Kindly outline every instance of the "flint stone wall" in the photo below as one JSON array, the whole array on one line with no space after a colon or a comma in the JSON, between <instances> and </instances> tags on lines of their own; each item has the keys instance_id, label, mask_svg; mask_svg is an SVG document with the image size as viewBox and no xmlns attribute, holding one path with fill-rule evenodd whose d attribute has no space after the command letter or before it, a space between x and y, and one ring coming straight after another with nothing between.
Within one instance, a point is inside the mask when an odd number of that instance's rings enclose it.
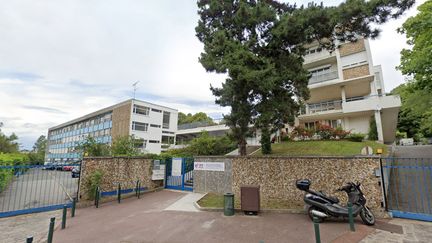
<instances>
[{"instance_id":1,"label":"flint stone wall","mask_svg":"<svg viewBox=\"0 0 432 243\"><path fill-rule=\"evenodd\" d=\"M149 190L155 189L163 186L163 181L151 181L152 174L153 160L151 159L140 157L90 157L84 159L81 166L80 191L79 190L80 199L87 200L87 195L91 175L97 170L101 171L103 174L100 187L102 191L112 191L117 190L118 183L121 183L122 189L136 188L136 181L140 179L141 187L145 187Z\"/></svg>"},{"instance_id":2,"label":"flint stone wall","mask_svg":"<svg viewBox=\"0 0 432 243\"><path fill-rule=\"evenodd\" d=\"M303 200L304 192L297 189L295 183L297 179L310 179L312 183L310 188L317 191L321 190L329 194L339 197L344 205L347 199L345 192L333 192L338 188L342 186L349 181L362 183L363 191L368 201L367 204L378 216L385 216L381 203L383 198L381 186L379 184L380 178L375 176L375 170L379 168L379 157L373 157L261 157L199 157L194 161L223 161L227 164L232 164L232 167L226 166L226 172L210 172L204 177L202 175L203 171L194 171L194 190L201 192L210 192L221 193L228 192L230 187L236 198L240 198L240 187L243 185L260 185L261 205L269 205L272 201L277 202L284 201L284 204L293 207L301 207L304 205ZM207 184L205 188L201 187L203 178L205 178ZM231 178L229 174L230 170L232 173ZM209 185L210 183L219 185Z\"/></svg>"},{"instance_id":3,"label":"flint stone wall","mask_svg":"<svg viewBox=\"0 0 432 243\"><path fill-rule=\"evenodd\" d=\"M194 192L211 192L219 194L223 194L228 192L232 193L232 159L225 157L196 157L193 159L197 162L223 162L225 165L225 171L221 172L222 171L208 171L194 170L193 174L194 182Z\"/></svg>"}]
</instances>

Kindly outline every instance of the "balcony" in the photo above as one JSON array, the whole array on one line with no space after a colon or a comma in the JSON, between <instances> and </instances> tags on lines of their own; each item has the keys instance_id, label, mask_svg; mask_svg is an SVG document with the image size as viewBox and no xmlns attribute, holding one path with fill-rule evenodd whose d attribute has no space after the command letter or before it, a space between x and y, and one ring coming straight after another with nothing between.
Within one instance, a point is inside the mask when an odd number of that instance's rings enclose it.
<instances>
[{"instance_id":1,"label":"balcony","mask_svg":"<svg viewBox=\"0 0 432 243\"><path fill-rule=\"evenodd\" d=\"M325 82L331 80L338 79L338 71L333 71L331 72L322 74L314 76L312 76L309 80L309 85L319 83Z\"/></svg>"},{"instance_id":2,"label":"balcony","mask_svg":"<svg viewBox=\"0 0 432 243\"><path fill-rule=\"evenodd\" d=\"M330 53L330 52L324 49L320 48L315 48L315 50L310 49L304 57L304 64L309 65L307 64L316 63L322 63L327 62L331 60L336 60L336 56L335 52ZM312 53L310 52L311 50L312 52Z\"/></svg>"},{"instance_id":3,"label":"balcony","mask_svg":"<svg viewBox=\"0 0 432 243\"><path fill-rule=\"evenodd\" d=\"M327 101L318 103L308 104L306 105L305 110L303 110L301 115L312 115L316 113L326 112L330 111L339 110L337 111L342 110L342 100L334 100L330 101Z\"/></svg>"}]
</instances>

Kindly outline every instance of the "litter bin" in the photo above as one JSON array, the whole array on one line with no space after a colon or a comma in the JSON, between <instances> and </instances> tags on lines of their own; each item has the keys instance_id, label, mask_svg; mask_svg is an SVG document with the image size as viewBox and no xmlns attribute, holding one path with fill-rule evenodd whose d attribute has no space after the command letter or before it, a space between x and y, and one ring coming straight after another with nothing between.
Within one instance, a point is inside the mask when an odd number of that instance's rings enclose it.
<instances>
[{"instance_id":1,"label":"litter bin","mask_svg":"<svg viewBox=\"0 0 432 243\"><path fill-rule=\"evenodd\" d=\"M234 214L234 194L232 193L225 193L224 196L224 215L227 216L233 216Z\"/></svg>"}]
</instances>

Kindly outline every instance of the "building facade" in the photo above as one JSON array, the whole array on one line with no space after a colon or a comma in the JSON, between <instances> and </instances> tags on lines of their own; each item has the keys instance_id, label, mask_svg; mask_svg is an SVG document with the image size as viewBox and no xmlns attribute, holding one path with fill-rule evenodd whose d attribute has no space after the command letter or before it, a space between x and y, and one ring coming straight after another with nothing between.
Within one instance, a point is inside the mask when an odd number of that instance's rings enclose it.
<instances>
[{"instance_id":1,"label":"building facade","mask_svg":"<svg viewBox=\"0 0 432 243\"><path fill-rule=\"evenodd\" d=\"M398 114L401 103L400 96L385 95L383 77L381 67L373 65L369 43L367 39L359 39L356 43L342 43L335 51L331 52L319 47L318 43L308 46L307 54L304 59L304 66L312 75L309 81L310 98L305 103L305 107L296 120L296 125L302 125L308 128L313 128L319 123L335 127L340 126L344 129L352 132L368 134L371 120L375 121L377 126L378 138L380 142L390 143L394 141L397 123Z\"/></svg>"},{"instance_id":2,"label":"building facade","mask_svg":"<svg viewBox=\"0 0 432 243\"><path fill-rule=\"evenodd\" d=\"M159 153L175 143L175 134L177 130L178 111L174 109L134 99L131 99L100 110L70 121L48 129L48 141L45 162L63 162L79 160L82 156L76 148L79 144L85 141L87 137L91 137L100 143L111 144L116 138L120 137L133 135L137 140L136 146L144 152L160 154Z\"/></svg>"}]
</instances>

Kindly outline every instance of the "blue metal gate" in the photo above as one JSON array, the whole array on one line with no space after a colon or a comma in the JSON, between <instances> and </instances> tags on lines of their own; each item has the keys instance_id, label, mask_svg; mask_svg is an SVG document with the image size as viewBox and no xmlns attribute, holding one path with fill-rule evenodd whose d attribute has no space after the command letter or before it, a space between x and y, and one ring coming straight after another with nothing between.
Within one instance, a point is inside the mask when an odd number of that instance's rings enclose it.
<instances>
[{"instance_id":1,"label":"blue metal gate","mask_svg":"<svg viewBox=\"0 0 432 243\"><path fill-rule=\"evenodd\" d=\"M188 191L193 191L193 180L194 158L173 158L166 160L166 181L165 188L172 189Z\"/></svg>"},{"instance_id":2,"label":"blue metal gate","mask_svg":"<svg viewBox=\"0 0 432 243\"><path fill-rule=\"evenodd\" d=\"M413 219L428 221L432 221L432 210L431 206L432 202L432 158L384 158L382 161L382 165L384 180L384 190L386 197L386 205L388 209L394 217Z\"/></svg>"},{"instance_id":3,"label":"blue metal gate","mask_svg":"<svg viewBox=\"0 0 432 243\"><path fill-rule=\"evenodd\" d=\"M77 196L79 181L79 176L72 177L71 169L81 166L79 164L31 165L20 165L0 166L0 218L23 214L47 211L59 209L66 205L71 208L72 199Z\"/></svg>"}]
</instances>

